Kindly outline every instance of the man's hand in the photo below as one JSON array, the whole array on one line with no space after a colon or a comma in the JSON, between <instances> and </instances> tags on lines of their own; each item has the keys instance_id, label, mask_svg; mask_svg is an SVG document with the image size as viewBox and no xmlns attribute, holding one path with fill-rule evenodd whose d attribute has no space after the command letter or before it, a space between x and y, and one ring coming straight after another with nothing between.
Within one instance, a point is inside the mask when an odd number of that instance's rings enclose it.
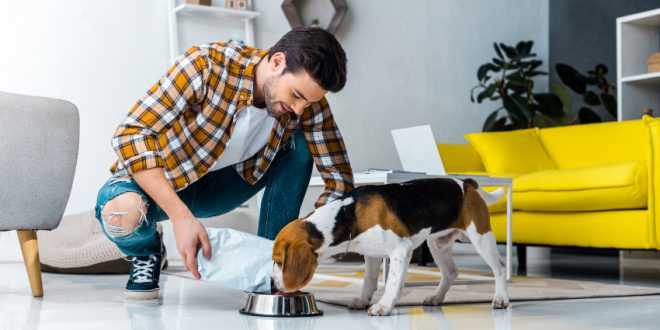
<instances>
[{"instance_id":1,"label":"man's hand","mask_svg":"<svg viewBox=\"0 0 660 330\"><path fill-rule=\"evenodd\" d=\"M207 260L211 258L212 250L209 241L207 232L204 226L192 214L185 217L172 218L173 231L174 231L177 249L181 256L185 266L192 274L196 279L200 279L200 275L198 271L197 255L200 244L201 245L203 253Z\"/></svg>"},{"instance_id":2,"label":"man's hand","mask_svg":"<svg viewBox=\"0 0 660 330\"><path fill-rule=\"evenodd\" d=\"M144 191L165 211L172 223L178 250L186 267L193 275L197 279L201 278L197 268L197 252L201 244L205 258L210 259L212 253L206 229L194 216L187 206L181 200L165 178L164 173L162 168L151 168L133 174L133 178Z\"/></svg>"}]
</instances>

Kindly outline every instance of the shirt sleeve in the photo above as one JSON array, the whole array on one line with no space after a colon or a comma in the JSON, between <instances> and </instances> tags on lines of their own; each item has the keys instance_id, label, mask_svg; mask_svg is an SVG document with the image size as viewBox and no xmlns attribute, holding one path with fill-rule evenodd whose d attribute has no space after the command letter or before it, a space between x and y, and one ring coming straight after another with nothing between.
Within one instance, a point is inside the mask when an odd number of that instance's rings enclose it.
<instances>
[{"instance_id":1,"label":"shirt sleeve","mask_svg":"<svg viewBox=\"0 0 660 330\"><path fill-rule=\"evenodd\" d=\"M325 184L324 192L320 196L315 204L316 209L317 208L333 200L341 197L352 190L354 186L353 181L353 175L346 149L342 136L335 122L327 100L324 98L313 104L303 113L301 120L302 127L311 153L317 168Z\"/></svg>"},{"instance_id":2,"label":"shirt sleeve","mask_svg":"<svg viewBox=\"0 0 660 330\"><path fill-rule=\"evenodd\" d=\"M165 162L158 143L158 134L166 128L193 104L201 102L204 98L207 78L210 72L208 54L199 47L191 47L169 68L166 74L147 91L131 108L127 116L115 131L111 141L112 146L121 162L130 174L152 168L165 167Z\"/></svg>"}]
</instances>

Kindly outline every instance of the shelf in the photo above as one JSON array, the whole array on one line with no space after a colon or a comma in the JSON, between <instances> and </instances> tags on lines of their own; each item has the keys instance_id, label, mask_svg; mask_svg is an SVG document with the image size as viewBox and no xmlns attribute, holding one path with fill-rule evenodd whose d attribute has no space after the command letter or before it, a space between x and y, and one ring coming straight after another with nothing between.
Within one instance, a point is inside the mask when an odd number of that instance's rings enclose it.
<instances>
[{"instance_id":1,"label":"shelf","mask_svg":"<svg viewBox=\"0 0 660 330\"><path fill-rule=\"evenodd\" d=\"M625 83L646 84L660 84L660 72L651 72L653 73L640 74L638 75L628 76L621 79L621 82Z\"/></svg>"},{"instance_id":2,"label":"shelf","mask_svg":"<svg viewBox=\"0 0 660 330\"><path fill-rule=\"evenodd\" d=\"M617 23L621 23L641 25L652 26L660 26L660 9L652 10L640 13L630 15L617 18Z\"/></svg>"},{"instance_id":3,"label":"shelf","mask_svg":"<svg viewBox=\"0 0 660 330\"><path fill-rule=\"evenodd\" d=\"M199 5L187 4L181 4L174 9L175 13L206 13L214 16L225 17L232 17L246 19L253 19L259 16L259 12L254 11L242 10L231 9L219 7Z\"/></svg>"}]
</instances>

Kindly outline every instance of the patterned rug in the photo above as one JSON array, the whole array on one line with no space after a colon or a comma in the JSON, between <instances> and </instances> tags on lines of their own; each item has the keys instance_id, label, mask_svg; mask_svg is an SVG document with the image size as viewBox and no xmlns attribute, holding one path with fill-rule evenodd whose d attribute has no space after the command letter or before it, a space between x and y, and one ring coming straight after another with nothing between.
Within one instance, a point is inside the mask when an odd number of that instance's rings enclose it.
<instances>
[{"instance_id":1,"label":"patterned rug","mask_svg":"<svg viewBox=\"0 0 660 330\"><path fill-rule=\"evenodd\" d=\"M660 288L631 286L584 281L558 279L535 277L514 277L508 284L509 299L514 302L527 301L573 299L656 295L660 295ZM361 266L355 265L322 265L317 271L312 282L303 290L313 293L318 301L342 306L346 306L360 294L364 273ZM445 299L445 304L490 303L494 292L494 282L489 274L460 270L458 279L450 289ZM412 266L409 270L406 280L407 286L403 290L397 306L421 306L425 297L432 293L436 283L442 278L437 268ZM372 302L380 297L383 288L381 275L379 289L375 294Z\"/></svg>"}]
</instances>

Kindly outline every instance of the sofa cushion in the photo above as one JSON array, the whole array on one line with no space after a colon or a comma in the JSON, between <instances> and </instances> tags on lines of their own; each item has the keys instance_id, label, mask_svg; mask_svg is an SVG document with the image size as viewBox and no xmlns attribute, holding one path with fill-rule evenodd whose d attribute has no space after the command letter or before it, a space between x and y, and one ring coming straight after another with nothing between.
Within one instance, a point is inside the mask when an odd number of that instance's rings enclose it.
<instances>
[{"instance_id":1,"label":"sofa cushion","mask_svg":"<svg viewBox=\"0 0 660 330\"><path fill-rule=\"evenodd\" d=\"M513 209L529 211L587 211L621 209L641 209L647 207L648 185L646 165L638 161L629 161L604 165L581 168L548 170L517 176L513 181Z\"/></svg>"},{"instance_id":2,"label":"sofa cushion","mask_svg":"<svg viewBox=\"0 0 660 330\"><path fill-rule=\"evenodd\" d=\"M641 120L627 120L619 122L608 122L556 127L539 129L538 136L546 152L558 168L581 168L625 161L638 161L647 162L650 148L650 137L645 123Z\"/></svg>"},{"instance_id":3,"label":"sofa cushion","mask_svg":"<svg viewBox=\"0 0 660 330\"><path fill-rule=\"evenodd\" d=\"M520 174L557 168L545 151L537 135L537 129L526 129L522 130L503 132L474 133L466 134L465 137L476 150L483 162L486 170L489 174L499 175L506 174Z\"/></svg>"}]
</instances>

